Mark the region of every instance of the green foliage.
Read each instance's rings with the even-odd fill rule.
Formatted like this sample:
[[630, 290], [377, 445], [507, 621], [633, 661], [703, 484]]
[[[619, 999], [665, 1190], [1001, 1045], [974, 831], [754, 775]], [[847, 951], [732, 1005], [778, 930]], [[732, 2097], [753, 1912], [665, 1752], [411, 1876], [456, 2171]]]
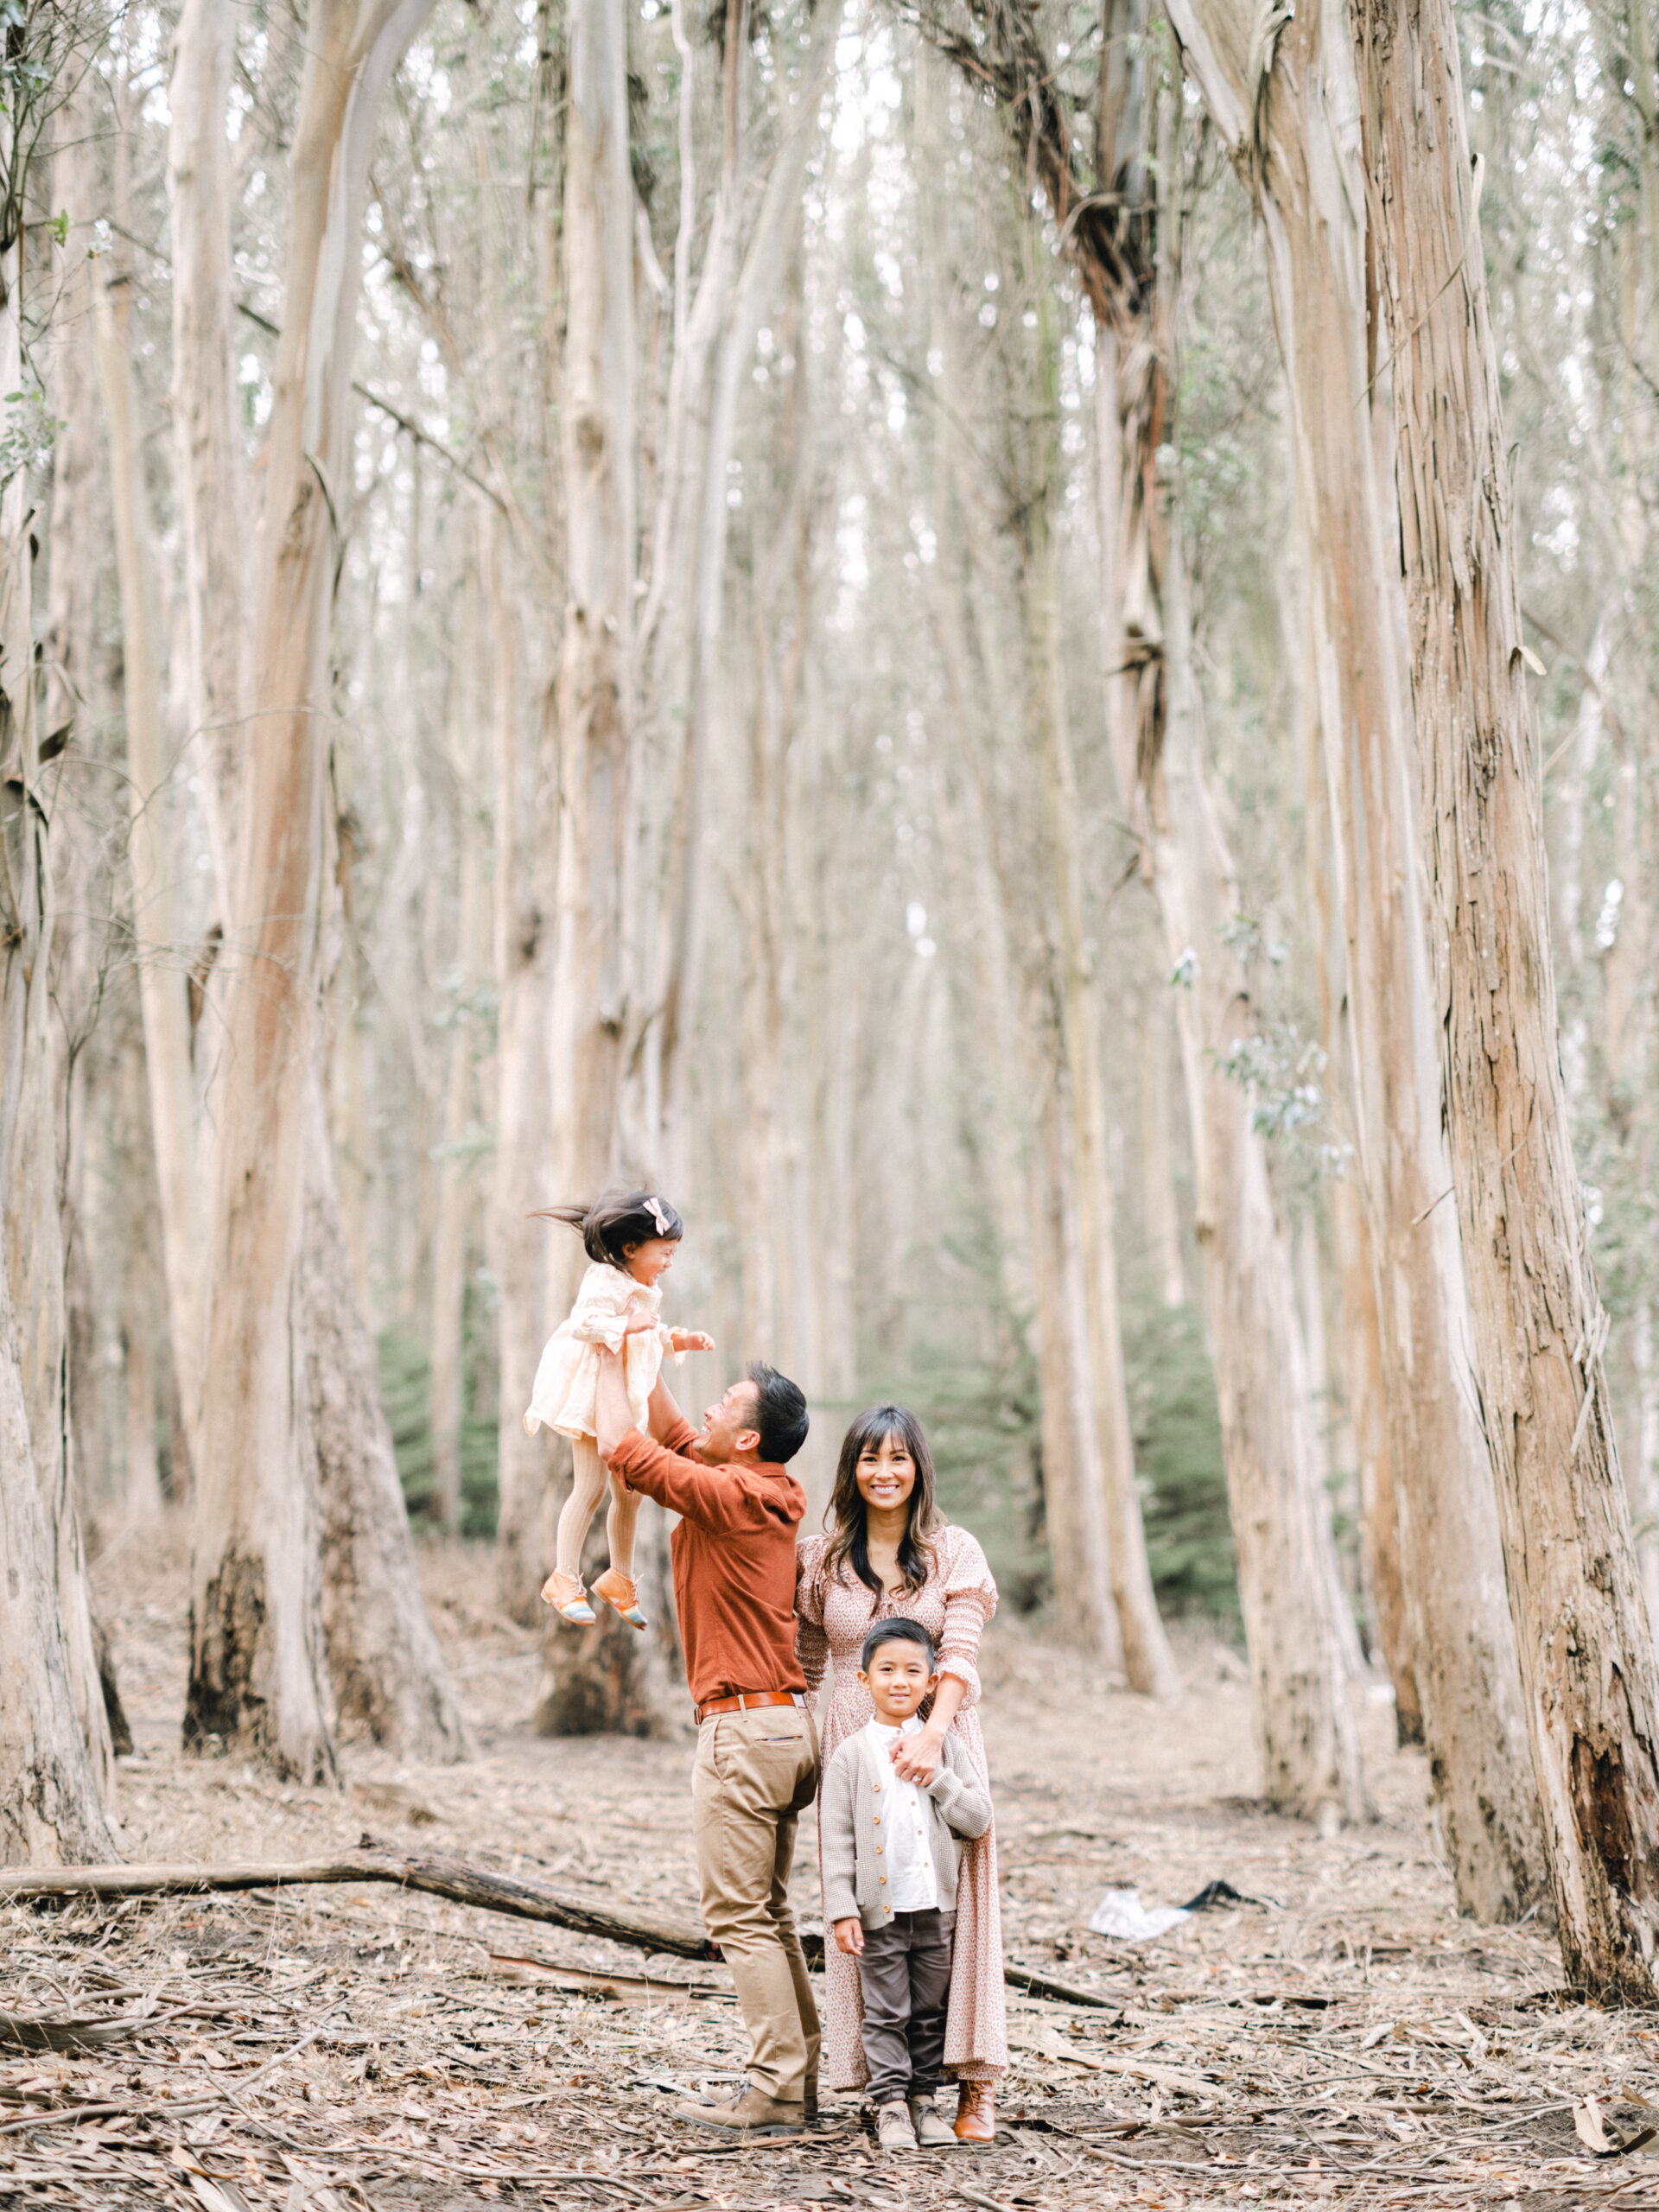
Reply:
[[[378, 1348], [381, 1396], [391, 1431], [394, 1454], [410, 1519], [431, 1521], [436, 1511], [435, 1477], [429, 1408], [430, 1368], [424, 1338], [407, 1324], [397, 1324], [380, 1334]], [[486, 1313], [487, 1287], [475, 1279], [468, 1287], [463, 1318], [463, 1388], [460, 1449], [461, 1535], [487, 1539], [495, 1534], [498, 1506], [498, 1436], [480, 1325], [493, 1326], [493, 1315]]]
[[1126, 1372], [1150, 1566], [1160, 1608], [1166, 1615], [1208, 1615], [1236, 1637], [1242, 1629], [1215, 1384], [1198, 1313], [1191, 1305], [1173, 1311], [1150, 1299], [1125, 1305], [1124, 1325]]
[[1051, 1595], [1052, 1578], [1042, 1517], [1039, 1402], [1035, 1364], [1023, 1342], [1015, 1338], [1000, 1359], [968, 1363], [942, 1352], [924, 1357], [905, 1389], [891, 1394], [912, 1407], [924, 1424], [934, 1457], [939, 1506], [946, 1517], [970, 1529], [983, 1547], [1004, 1600], [1017, 1612], [1032, 1612]]

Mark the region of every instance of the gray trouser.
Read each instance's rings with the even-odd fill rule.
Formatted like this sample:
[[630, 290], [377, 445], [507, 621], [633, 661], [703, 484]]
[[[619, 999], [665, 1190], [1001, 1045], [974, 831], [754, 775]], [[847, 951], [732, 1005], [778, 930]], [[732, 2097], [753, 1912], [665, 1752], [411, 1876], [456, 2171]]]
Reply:
[[870, 2079], [868, 2094], [877, 2107], [899, 2099], [931, 2097], [938, 2086], [942, 2069], [951, 1965], [955, 1911], [933, 1910], [897, 1913], [879, 1929], [866, 1930], [860, 1968], [863, 2010], [861, 2040]]

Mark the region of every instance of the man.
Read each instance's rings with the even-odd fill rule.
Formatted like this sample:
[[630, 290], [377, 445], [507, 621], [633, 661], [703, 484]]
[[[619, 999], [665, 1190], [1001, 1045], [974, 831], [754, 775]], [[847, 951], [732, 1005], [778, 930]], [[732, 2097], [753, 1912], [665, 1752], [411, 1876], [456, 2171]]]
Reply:
[[699, 1437], [659, 1380], [650, 1402], [651, 1438], [632, 1425], [620, 1358], [602, 1356], [595, 1418], [599, 1452], [615, 1476], [682, 1517], [671, 1543], [675, 1593], [698, 1736], [693, 1780], [694, 1826], [705, 1925], [731, 1970], [750, 2039], [747, 2089], [723, 2103], [677, 2107], [677, 2117], [739, 2135], [794, 2135], [816, 2116], [820, 2024], [787, 1894], [798, 1818], [817, 1792], [819, 1743], [795, 1648], [795, 1535], [806, 1505], [802, 1486], [785, 1471], [808, 1433], [806, 1402], [795, 1383], [758, 1362], [709, 1409]]

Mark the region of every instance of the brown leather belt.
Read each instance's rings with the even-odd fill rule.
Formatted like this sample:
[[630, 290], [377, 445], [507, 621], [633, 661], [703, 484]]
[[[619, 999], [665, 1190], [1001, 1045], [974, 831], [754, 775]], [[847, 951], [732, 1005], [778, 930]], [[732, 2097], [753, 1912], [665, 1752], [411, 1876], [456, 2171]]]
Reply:
[[724, 1713], [785, 1706], [806, 1707], [806, 1695], [801, 1692], [766, 1691], [738, 1694], [712, 1700], [693, 1708], [694, 1723], [700, 1726], [704, 1718]]

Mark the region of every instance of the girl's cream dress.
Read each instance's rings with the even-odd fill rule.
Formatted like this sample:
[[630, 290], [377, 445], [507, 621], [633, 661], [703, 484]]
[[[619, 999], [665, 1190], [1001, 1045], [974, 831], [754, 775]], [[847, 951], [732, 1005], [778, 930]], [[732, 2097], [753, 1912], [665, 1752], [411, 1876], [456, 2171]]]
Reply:
[[[622, 1353], [629, 1403], [637, 1426], [645, 1428], [649, 1399], [660, 1371], [664, 1353], [673, 1351], [670, 1332], [657, 1320], [662, 1298], [661, 1286], [645, 1286], [624, 1270], [607, 1262], [594, 1262], [585, 1272], [571, 1313], [550, 1338], [540, 1360], [524, 1427], [533, 1436], [543, 1425], [573, 1438], [594, 1438], [600, 1349]], [[627, 1322], [650, 1314], [655, 1325], [626, 1334]], [[673, 1352], [677, 1363], [683, 1363], [684, 1353]]]

